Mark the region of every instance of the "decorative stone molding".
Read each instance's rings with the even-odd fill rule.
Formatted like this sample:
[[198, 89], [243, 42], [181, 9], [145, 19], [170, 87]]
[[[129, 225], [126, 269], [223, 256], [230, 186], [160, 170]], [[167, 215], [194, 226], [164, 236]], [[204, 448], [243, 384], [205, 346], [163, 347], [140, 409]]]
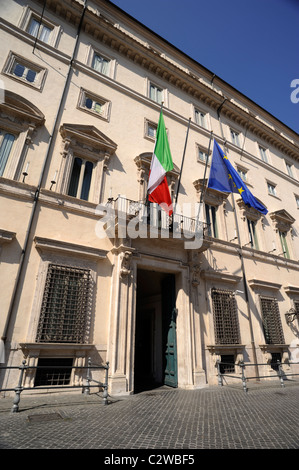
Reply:
[[289, 231], [291, 228], [292, 224], [294, 224], [295, 220], [287, 211], [283, 210], [279, 210], [271, 213], [269, 215], [274, 224], [274, 227], [276, 231], [285, 232]]
[[238, 199], [236, 202], [239, 207], [241, 211], [241, 217], [244, 221], [246, 218], [256, 222], [256, 221], [260, 219], [262, 215], [259, 211], [252, 207], [248, 207], [244, 202], [243, 199]]
[[280, 361], [284, 364], [288, 364], [290, 359], [288, 350], [289, 346], [288, 344], [261, 344], [259, 346], [266, 359], [266, 363], [270, 364], [272, 360], [272, 353], [277, 353], [277, 352], [281, 353], [282, 357], [282, 361]]
[[216, 271], [203, 270], [202, 272], [201, 270], [201, 277], [207, 280], [219, 282], [223, 282], [229, 284], [237, 284], [241, 281], [242, 277], [240, 276], [232, 275], [228, 273], [224, 273]]
[[290, 296], [299, 296], [299, 288], [298, 286], [286, 285], [288, 286], [284, 286], [284, 289], [286, 293]]
[[132, 252], [130, 251], [125, 251], [122, 256], [121, 262], [120, 277], [122, 277], [123, 278], [128, 276], [131, 272], [131, 266]]
[[0, 229], [0, 246], [6, 243], [10, 243], [11, 242], [15, 239], [16, 235], [16, 233]]
[[249, 280], [248, 281], [249, 286], [253, 289], [265, 289], [273, 291], [277, 291], [281, 288], [281, 284], [271, 282], [262, 280], [259, 280], [254, 278]]
[[75, 244], [56, 240], [38, 237], [34, 238], [36, 248], [43, 252], [47, 251], [56, 252], [65, 255], [70, 255], [80, 257], [95, 259], [95, 260], [104, 259], [107, 257], [107, 251], [100, 249], [93, 248], [88, 246], [80, 245]]
[[217, 206], [217, 207], [223, 204], [225, 206], [229, 193], [222, 192], [214, 189], [208, 188], [207, 187], [207, 180], [202, 179], [198, 179], [193, 182], [193, 184], [195, 188], [198, 195], [204, 190], [203, 202], [210, 205]]

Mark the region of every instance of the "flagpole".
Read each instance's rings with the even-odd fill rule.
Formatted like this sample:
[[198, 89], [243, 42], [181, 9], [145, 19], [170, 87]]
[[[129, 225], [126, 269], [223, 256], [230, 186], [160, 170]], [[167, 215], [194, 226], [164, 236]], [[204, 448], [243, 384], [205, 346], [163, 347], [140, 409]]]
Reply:
[[191, 120], [191, 116], [188, 121], [188, 124], [186, 136], [184, 148], [182, 159], [181, 167], [177, 189], [175, 200], [175, 208], [177, 205], [179, 191], [181, 183], [181, 178], [182, 172], [185, 156], [187, 144], [188, 137], [190, 126]]
[[206, 176], [207, 169], [209, 157], [211, 143], [213, 134], [213, 130], [211, 130], [211, 131], [208, 148], [207, 157], [205, 164], [204, 174], [203, 179], [203, 183], [200, 198], [200, 203], [204, 202], [203, 201], [203, 197], [204, 191], [206, 188], [205, 180]]
[[[256, 377], [259, 381], [259, 374], [257, 362], [256, 349], [255, 345], [253, 328], [252, 324], [251, 311], [249, 301], [249, 296], [246, 277], [245, 271], [245, 267], [243, 257], [241, 245], [239, 228], [238, 223], [237, 217], [234, 197], [234, 193], [232, 191], [231, 196], [232, 202], [235, 221], [235, 225], [237, 233], [237, 237], [240, 248], [239, 252], [238, 252], [241, 264], [241, 268], [243, 277], [243, 281], [245, 297], [247, 307], [247, 311], [249, 324], [251, 343], [252, 350], [255, 367]], [[219, 107], [217, 111], [222, 137], [224, 141], [224, 147], [225, 145], [225, 139], [223, 133], [222, 124], [220, 118], [220, 111], [226, 99], [223, 102]]]

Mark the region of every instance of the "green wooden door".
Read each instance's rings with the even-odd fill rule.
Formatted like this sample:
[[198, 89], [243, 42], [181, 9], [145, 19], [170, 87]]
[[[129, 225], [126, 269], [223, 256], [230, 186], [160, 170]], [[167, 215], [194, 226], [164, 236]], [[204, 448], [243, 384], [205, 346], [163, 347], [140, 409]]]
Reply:
[[166, 278], [162, 284], [162, 293], [163, 303], [162, 307], [163, 313], [164, 346], [165, 350], [164, 365], [165, 363], [164, 372], [164, 384], [173, 387], [177, 387], [178, 383], [177, 374], [177, 349], [176, 326], [177, 309], [175, 307], [175, 279], [174, 275], [171, 275]]

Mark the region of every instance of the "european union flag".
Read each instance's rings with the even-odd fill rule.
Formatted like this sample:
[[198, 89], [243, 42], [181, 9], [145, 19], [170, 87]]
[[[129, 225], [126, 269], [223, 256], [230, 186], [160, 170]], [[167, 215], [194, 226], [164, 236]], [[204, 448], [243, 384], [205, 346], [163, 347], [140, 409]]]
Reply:
[[264, 205], [262, 204], [254, 197], [228, 159], [216, 141], [214, 139], [214, 146], [208, 187], [224, 192], [232, 192], [240, 194], [245, 204], [256, 209], [263, 214], [267, 214], [268, 211]]

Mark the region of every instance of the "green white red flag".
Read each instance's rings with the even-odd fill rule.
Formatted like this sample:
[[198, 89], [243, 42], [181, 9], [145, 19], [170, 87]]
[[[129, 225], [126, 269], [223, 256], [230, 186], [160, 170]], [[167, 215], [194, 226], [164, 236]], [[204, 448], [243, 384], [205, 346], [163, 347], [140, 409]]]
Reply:
[[161, 110], [156, 136], [156, 140], [154, 152], [152, 158], [148, 184], [148, 197], [149, 201], [159, 204], [170, 216], [173, 212], [172, 203], [166, 177], [166, 173], [174, 168], [168, 140], [162, 111]]

